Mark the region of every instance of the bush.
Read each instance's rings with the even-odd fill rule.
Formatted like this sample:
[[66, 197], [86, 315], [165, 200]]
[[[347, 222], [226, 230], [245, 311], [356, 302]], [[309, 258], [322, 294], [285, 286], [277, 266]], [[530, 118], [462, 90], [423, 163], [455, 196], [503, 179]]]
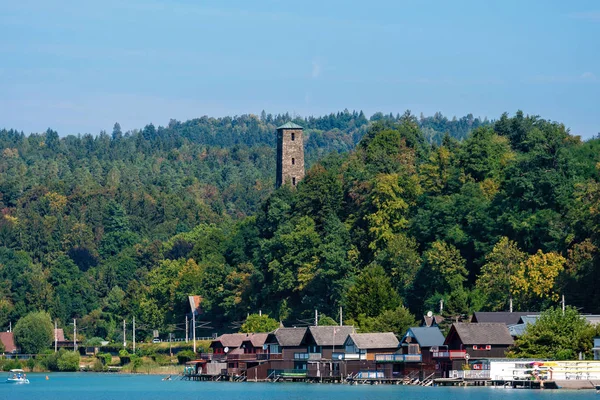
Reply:
[[171, 363], [171, 359], [169, 356], [162, 354], [157, 354], [151, 357], [157, 364], [162, 365], [168, 365]]
[[40, 361], [43, 366], [48, 370], [53, 371], [58, 371], [58, 360], [62, 352], [66, 350], [62, 349], [58, 352], [49, 354], [44, 356], [44, 358]]
[[133, 353], [130, 357], [131, 362], [132, 366], [132, 371], [135, 372], [137, 371], [139, 367], [143, 364], [143, 359], [140, 357], [134, 354]]
[[34, 358], [29, 358], [26, 363], [28, 369], [29, 369], [32, 373], [37, 363], [36, 362]]
[[184, 364], [189, 361], [193, 360], [196, 358], [196, 354], [191, 350], [184, 350], [177, 353], [177, 357], [179, 364]]
[[105, 369], [103, 362], [101, 359], [96, 359], [93, 364], [92, 367], [92, 371], [95, 372], [103, 372]]
[[132, 358], [132, 357], [128, 352], [126, 349], [123, 349], [119, 351], [120, 363], [122, 366], [130, 363]]
[[12, 369], [22, 369], [23, 367], [22, 363], [18, 360], [3, 360], [2, 369], [4, 371], [8, 371]]
[[110, 364], [112, 361], [112, 355], [109, 353], [98, 353], [96, 356], [99, 361], [104, 365], [110, 365]]
[[78, 371], [80, 363], [80, 356], [78, 352], [65, 351], [58, 359], [57, 364], [59, 371]]

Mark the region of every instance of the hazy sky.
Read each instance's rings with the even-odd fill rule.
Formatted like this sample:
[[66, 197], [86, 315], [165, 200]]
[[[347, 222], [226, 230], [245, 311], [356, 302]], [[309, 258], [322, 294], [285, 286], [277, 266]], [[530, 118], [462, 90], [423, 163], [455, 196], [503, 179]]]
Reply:
[[566, 123], [573, 133], [588, 137], [600, 132], [600, 1], [529, 0], [509, 1], [377, 1], [296, 1], [108, 0], [98, 1], [0, 0], [0, 126], [31, 132], [51, 127], [63, 134], [109, 131], [117, 120], [125, 130], [142, 127], [150, 122], [163, 126], [172, 118], [184, 120], [204, 115], [217, 116], [266, 112], [320, 115], [345, 109], [363, 110], [369, 115], [377, 111], [433, 114], [438, 110], [450, 117], [468, 114], [497, 119], [504, 110], [512, 114], [517, 110]]

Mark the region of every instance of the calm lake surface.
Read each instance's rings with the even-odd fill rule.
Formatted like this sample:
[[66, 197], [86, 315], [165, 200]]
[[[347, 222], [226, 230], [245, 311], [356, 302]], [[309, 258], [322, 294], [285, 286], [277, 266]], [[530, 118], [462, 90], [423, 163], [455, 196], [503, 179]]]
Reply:
[[233, 399], [262, 400], [303, 399], [320, 400], [369, 400], [382, 399], [427, 400], [440, 399], [449, 400], [508, 399], [520, 400], [539, 399], [600, 399], [594, 390], [577, 391], [557, 390], [515, 390], [474, 387], [470, 388], [390, 386], [385, 385], [371, 386], [359, 386], [293, 383], [223, 383], [179, 381], [162, 381], [162, 376], [80, 373], [58, 373], [48, 374], [50, 380], [45, 380], [46, 374], [33, 374], [28, 374], [31, 383], [27, 385], [17, 385], [4, 383], [5, 377], [1, 376], [0, 391], [0, 399], [23, 400], [32, 399], [55, 400], [101, 400], [124, 399], [140, 400], [169, 399], [185, 400], [192, 399], [224, 400]]

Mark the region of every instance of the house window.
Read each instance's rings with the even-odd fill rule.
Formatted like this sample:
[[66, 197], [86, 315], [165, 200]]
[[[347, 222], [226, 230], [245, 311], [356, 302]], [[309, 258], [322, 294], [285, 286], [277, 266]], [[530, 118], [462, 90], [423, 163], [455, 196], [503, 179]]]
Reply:
[[295, 186], [296, 186], [296, 178], [294, 177], [292, 177], [292, 185]]
[[295, 158], [292, 158], [291, 161], [292, 165], [295, 165]]
[[295, 134], [293, 131], [291, 134], [291, 140], [294, 141], [295, 139]]

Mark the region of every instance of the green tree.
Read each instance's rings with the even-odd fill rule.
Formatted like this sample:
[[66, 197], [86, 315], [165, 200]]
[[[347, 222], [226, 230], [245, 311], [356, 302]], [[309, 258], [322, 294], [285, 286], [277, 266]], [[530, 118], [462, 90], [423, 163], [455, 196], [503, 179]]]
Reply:
[[511, 241], [506, 237], [502, 237], [486, 257], [476, 284], [487, 296], [488, 300], [488, 306], [491, 311], [502, 311], [507, 310], [509, 303], [514, 297], [517, 291], [517, 282], [523, 274], [523, 263], [527, 258], [527, 254], [520, 250], [515, 242]]
[[399, 306], [400, 302], [400, 297], [391, 284], [390, 280], [381, 266], [376, 263], [365, 268], [356, 279], [356, 283], [349, 289], [345, 301], [346, 305], [346, 309], [350, 317], [357, 317], [362, 314], [368, 317], [376, 317], [386, 310], [392, 310]]
[[425, 252], [423, 256], [427, 267], [430, 269], [432, 276], [432, 281], [429, 283], [440, 292], [449, 293], [453, 291], [462, 289], [467, 277], [468, 272], [465, 266], [465, 259], [461, 256], [460, 251], [450, 244], [441, 241], [437, 241], [432, 244], [430, 249]]
[[274, 319], [265, 314], [250, 314], [242, 325], [240, 329], [240, 333], [250, 333], [269, 332], [273, 331], [279, 327], [279, 323]]
[[340, 324], [337, 322], [332, 318], [324, 314], [319, 314], [318, 325], [321, 326], [335, 326]]
[[409, 327], [418, 325], [415, 318], [405, 306], [399, 306], [394, 309], [385, 310], [379, 315], [375, 317], [367, 317], [361, 314], [358, 318], [357, 321], [360, 332], [393, 332], [399, 337], [405, 334]]
[[546, 358], [562, 360], [576, 359], [580, 352], [590, 357], [595, 329], [577, 311], [574, 307], [567, 306], [564, 313], [560, 307], [551, 308], [543, 312], [535, 323], [527, 325], [525, 333], [515, 341], [515, 347], [510, 351], [510, 356], [525, 358]]
[[19, 320], [15, 326], [14, 331], [15, 342], [21, 349], [22, 353], [33, 354], [38, 354], [50, 346], [53, 338], [53, 325], [50, 316], [45, 312], [31, 312]]

